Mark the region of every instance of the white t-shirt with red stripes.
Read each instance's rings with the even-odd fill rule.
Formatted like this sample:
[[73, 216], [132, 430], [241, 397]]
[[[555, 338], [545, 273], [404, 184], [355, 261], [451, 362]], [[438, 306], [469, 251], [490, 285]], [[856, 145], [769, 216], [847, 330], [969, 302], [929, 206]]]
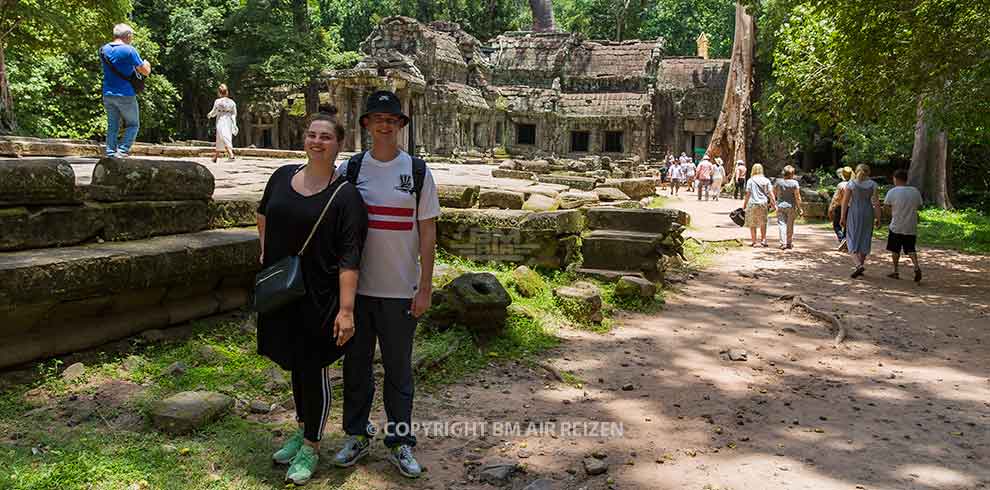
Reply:
[[[419, 241], [412, 173], [412, 157], [402, 150], [395, 160], [382, 162], [373, 159], [370, 151], [365, 154], [357, 180], [357, 187], [368, 209], [369, 229], [362, 256], [358, 290], [358, 294], [374, 297], [408, 299], [414, 297], [418, 286], [420, 273], [419, 260]], [[423, 220], [434, 218], [441, 214], [436, 184], [431, 171], [427, 168], [420, 197], [418, 219]], [[346, 175], [347, 161], [338, 166], [336, 173], [341, 176]]]

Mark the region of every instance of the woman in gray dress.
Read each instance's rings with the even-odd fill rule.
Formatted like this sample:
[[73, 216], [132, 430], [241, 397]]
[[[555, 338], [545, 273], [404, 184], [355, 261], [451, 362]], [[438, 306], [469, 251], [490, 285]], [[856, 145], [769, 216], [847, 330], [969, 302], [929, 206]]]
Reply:
[[865, 261], [871, 250], [873, 227], [879, 225], [880, 207], [878, 196], [878, 185], [870, 178], [870, 167], [864, 164], [856, 166], [855, 178], [847, 184], [842, 203], [842, 215], [841, 224], [846, 230], [846, 237], [848, 250], [856, 262], [856, 268], [850, 277], [855, 278], [862, 276], [865, 270]]

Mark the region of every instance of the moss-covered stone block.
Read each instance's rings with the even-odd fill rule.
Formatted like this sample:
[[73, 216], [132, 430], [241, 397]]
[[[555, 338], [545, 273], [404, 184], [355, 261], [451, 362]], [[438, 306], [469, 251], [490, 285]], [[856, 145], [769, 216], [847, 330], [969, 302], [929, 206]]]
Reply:
[[569, 286], [560, 287], [554, 290], [554, 297], [555, 303], [564, 315], [573, 321], [583, 324], [596, 324], [602, 322], [604, 318], [602, 311], [603, 302], [599, 288], [591, 283], [581, 281]]
[[115, 202], [120, 201], [155, 201], [206, 200], [211, 198], [215, 187], [214, 176], [206, 167], [195, 162], [171, 160], [102, 158], [94, 169], [91, 183], [87, 191], [89, 196], [94, 200]]
[[0, 206], [63, 204], [74, 204], [78, 202], [75, 190], [75, 175], [73, 169], [63, 158], [29, 158], [27, 159], [0, 159]]
[[512, 274], [512, 284], [519, 293], [524, 297], [529, 298], [537, 295], [541, 292], [546, 289], [546, 283], [540, 274], [526, 266], [522, 265], [515, 269]]

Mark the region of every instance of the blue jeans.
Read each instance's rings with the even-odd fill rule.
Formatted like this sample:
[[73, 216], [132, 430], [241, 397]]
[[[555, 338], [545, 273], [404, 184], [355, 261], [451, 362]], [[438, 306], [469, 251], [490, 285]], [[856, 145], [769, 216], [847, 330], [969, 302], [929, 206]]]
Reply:
[[[118, 153], [128, 153], [136, 138], [139, 130], [139, 108], [136, 96], [121, 96], [103, 95], [104, 106], [107, 112], [108, 124], [106, 150], [107, 156], [112, 156]], [[124, 123], [124, 139], [118, 143], [121, 118]]]

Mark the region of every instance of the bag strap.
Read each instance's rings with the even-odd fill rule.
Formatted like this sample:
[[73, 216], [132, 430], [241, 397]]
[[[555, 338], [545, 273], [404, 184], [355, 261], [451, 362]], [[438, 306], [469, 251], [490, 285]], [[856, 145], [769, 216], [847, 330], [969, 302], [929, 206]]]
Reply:
[[106, 64], [112, 73], [113, 73], [118, 77], [126, 81], [129, 81], [130, 77], [123, 75], [109, 60], [106, 56], [104, 52], [102, 46], [98, 51], [102, 62]]
[[342, 182], [332, 194], [311, 231], [305, 242], [297, 255], [302, 256], [310, 241], [318, 228], [335, 197], [340, 190], [344, 185]]

